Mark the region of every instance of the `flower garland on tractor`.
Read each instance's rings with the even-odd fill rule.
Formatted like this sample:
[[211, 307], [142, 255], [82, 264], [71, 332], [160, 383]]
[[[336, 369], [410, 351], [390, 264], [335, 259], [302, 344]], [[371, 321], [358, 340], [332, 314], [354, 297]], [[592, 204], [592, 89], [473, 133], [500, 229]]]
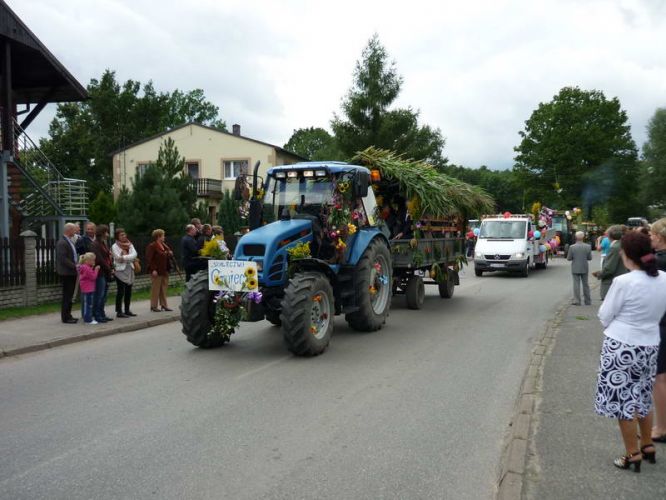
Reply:
[[[240, 292], [222, 290], [214, 294], [213, 300], [215, 307], [215, 312], [211, 328], [208, 333], [208, 337], [221, 337], [224, 342], [228, 342], [231, 336], [236, 330], [247, 311], [243, 304], [249, 301], [259, 304], [262, 300], [262, 294], [258, 289], [258, 281], [255, 268], [249, 267], [244, 271], [245, 278]], [[216, 276], [212, 279], [217, 284], [226, 288], [230, 288], [223, 277]]]

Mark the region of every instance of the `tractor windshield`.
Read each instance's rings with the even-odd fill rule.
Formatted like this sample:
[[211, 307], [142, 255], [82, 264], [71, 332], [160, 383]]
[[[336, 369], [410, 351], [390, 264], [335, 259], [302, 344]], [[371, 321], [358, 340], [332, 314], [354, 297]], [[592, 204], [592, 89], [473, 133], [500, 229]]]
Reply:
[[332, 204], [333, 192], [333, 184], [330, 177], [295, 177], [277, 178], [270, 176], [267, 181], [264, 202], [264, 213], [266, 221], [279, 219], [284, 209], [288, 210], [291, 216], [298, 214], [309, 214], [317, 216], [321, 213], [324, 206]]

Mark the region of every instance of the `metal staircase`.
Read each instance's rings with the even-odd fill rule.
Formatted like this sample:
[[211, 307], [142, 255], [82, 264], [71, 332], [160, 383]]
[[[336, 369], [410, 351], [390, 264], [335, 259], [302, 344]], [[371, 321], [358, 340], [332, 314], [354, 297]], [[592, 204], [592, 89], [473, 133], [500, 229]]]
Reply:
[[[33, 226], [37, 223], [43, 223], [51, 221], [58, 222], [65, 220], [85, 220], [87, 216], [87, 200], [86, 181], [78, 179], [73, 179], [65, 177], [46, 156], [14, 119], [14, 135], [16, 146], [13, 156], [9, 162], [10, 167], [14, 167], [16, 175], [10, 176], [10, 183], [11, 205], [21, 213], [25, 226]], [[17, 178], [19, 186], [15, 185]]]

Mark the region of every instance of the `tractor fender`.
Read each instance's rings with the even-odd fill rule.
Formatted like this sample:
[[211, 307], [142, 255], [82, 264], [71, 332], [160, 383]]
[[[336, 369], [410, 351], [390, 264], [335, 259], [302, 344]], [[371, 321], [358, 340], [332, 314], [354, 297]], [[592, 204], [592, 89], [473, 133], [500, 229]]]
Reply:
[[353, 242], [348, 247], [349, 249], [346, 261], [348, 265], [356, 265], [363, 255], [365, 251], [373, 240], [377, 239], [381, 239], [384, 244], [390, 249], [390, 245], [388, 239], [378, 228], [374, 227], [373, 228], [361, 229], [352, 236]]

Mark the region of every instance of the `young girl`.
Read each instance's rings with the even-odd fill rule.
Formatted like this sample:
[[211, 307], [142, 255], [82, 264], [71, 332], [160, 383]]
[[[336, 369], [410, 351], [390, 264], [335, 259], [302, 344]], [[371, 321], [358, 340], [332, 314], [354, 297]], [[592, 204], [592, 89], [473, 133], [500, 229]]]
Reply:
[[81, 298], [84, 322], [87, 324], [99, 324], [93, 318], [93, 300], [95, 292], [95, 287], [96, 281], [100, 267], [99, 265], [95, 266], [95, 262], [96, 258], [95, 254], [91, 252], [87, 252], [80, 257], [79, 278], [81, 294]]

